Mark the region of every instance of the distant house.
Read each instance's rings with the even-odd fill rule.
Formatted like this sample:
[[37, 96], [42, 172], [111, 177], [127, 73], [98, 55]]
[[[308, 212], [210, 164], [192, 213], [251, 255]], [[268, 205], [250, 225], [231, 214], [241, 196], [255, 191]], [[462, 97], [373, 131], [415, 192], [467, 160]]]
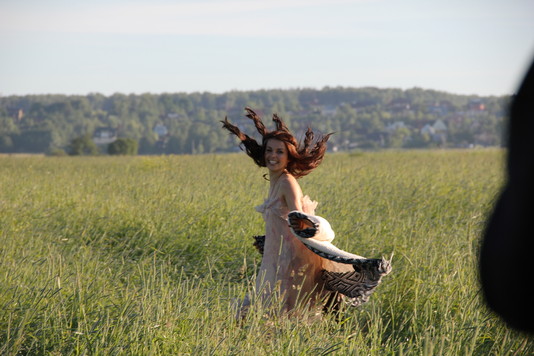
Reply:
[[433, 125], [427, 124], [423, 127], [420, 131], [421, 134], [430, 136], [434, 142], [446, 142], [447, 134], [448, 130], [446, 125], [445, 124], [442, 120], [437, 120]]
[[397, 131], [398, 129], [402, 129], [404, 128], [409, 129], [409, 127], [405, 125], [406, 124], [402, 121], [396, 121], [386, 126], [385, 129], [386, 131], [391, 133]]
[[322, 115], [327, 116], [333, 116], [335, 115], [337, 111], [337, 107], [333, 105], [323, 105], [320, 109]]
[[400, 112], [407, 111], [411, 110], [411, 101], [407, 99], [400, 98], [396, 98], [391, 101], [391, 102], [387, 104], [387, 109], [392, 112]]
[[159, 123], [155, 125], [153, 129], [153, 132], [158, 135], [158, 139], [162, 139], [163, 137], [167, 136], [168, 132], [168, 130], [166, 126], [160, 123]]
[[18, 121], [21, 121], [23, 119], [24, 115], [24, 110], [22, 109], [18, 109], [18, 110], [15, 117]]
[[469, 101], [469, 102], [466, 106], [467, 111], [473, 113], [484, 112], [486, 108], [485, 109], [485, 105], [483, 101], [479, 99], [473, 99]]
[[433, 125], [433, 127], [436, 133], [446, 133], [448, 129], [447, 128], [447, 127], [442, 120], [437, 120]]
[[168, 113], [167, 116], [167, 118], [172, 119], [177, 119], [181, 118], [182, 115], [175, 113]]
[[443, 100], [439, 101], [431, 102], [427, 103], [427, 110], [429, 113], [442, 116], [442, 115], [446, 115], [450, 112], [453, 112], [455, 109], [453, 104], [449, 101], [445, 100]]
[[13, 117], [15, 120], [20, 121], [24, 118], [24, 110], [21, 108], [17, 108], [15, 109], [11, 108], [9, 109], [8, 110], [9, 116]]
[[432, 125], [428, 124], [427, 124], [422, 127], [424, 128], [421, 128], [420, 133], [423, 135], [427, 135], [431, 137], [435, 134], [435, 131]]
[[187, 120], [187, 116], [185, 114], [181, 114], [172, 112], [170, 113], [165, 114], [167, 115], [161, 115], [160, 118], [164, 120], [170, 120], [168, 119], [175, 121], [173, 120], [180, 121]]
[[98, 145], [103, 145], [111, 143], [117, 140], [117, 129], [109, 127], [100, 127], [95, 130], [93, 134], [93, 142]]
[[351, 106], [355, 109], [360, 109], [378, 105], [380, 102], [381, 101], [377, 99], [367, 98], [366, 99], [356, 100], [351, 103]]

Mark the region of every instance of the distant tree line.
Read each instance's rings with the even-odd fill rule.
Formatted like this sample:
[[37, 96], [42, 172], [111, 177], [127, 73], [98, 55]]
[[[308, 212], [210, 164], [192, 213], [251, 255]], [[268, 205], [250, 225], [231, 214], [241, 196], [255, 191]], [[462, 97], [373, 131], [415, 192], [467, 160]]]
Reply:
[[[329, 149], [341, 150], [389, 148], [469, 147], [474, 145], [497, 146], [503, 142], [503, 127], [510, 96], [488, 97], [461, 95], [417, 88], [405, 90], [397, 89], [326, 87], [320, 90], [313, 89], [234, 91], [221, 94], [205, 93], [146, 94], [136, 95], [115, 94], [110, 96], [91, 94], [85, 96], [47, 95], [33, 95], [0, 97], [0, 153], [54, 153], [86, 154], [128, 152], [118, 154], [192, 154], [236, 151], [236, 139], [221, 129], [220, 121], [226, 116], [249, 133], [254, 133], [253, 127], [243, 115], [245, 106], [250, 106], [269, 120], [273, 112], [279, 114], [298, 137], [302, 137], [304, 130], [309, 126], [322, 133], [336, 132], [329, 142]], [[102, 127], [116, 129], [118, 143], [112, 146], [93, 145], [89, 142], [97, 130]]]

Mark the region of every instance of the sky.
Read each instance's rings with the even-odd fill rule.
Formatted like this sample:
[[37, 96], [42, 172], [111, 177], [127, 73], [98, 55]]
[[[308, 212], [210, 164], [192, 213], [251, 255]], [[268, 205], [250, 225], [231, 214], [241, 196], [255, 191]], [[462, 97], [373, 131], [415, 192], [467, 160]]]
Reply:
[[338, 87], [419, 88], [443, 91], [456, 94], [497, 95], [513, 94], [534, 57], [534, 0], [454, 0], [440, 1], [418, 0], [219, 0], [0, 0], [0, 95], [54, 94], [83, 95], [90, 93], [113, 94], [222, 92], [258, 90]]

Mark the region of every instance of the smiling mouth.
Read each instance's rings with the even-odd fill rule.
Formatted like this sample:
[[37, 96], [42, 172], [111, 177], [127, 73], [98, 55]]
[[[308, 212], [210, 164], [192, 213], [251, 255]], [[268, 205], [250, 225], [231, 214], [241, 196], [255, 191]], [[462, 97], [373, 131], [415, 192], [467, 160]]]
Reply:
[[268, 161], [268, 163], [272, 165], [275, 165], [279, 162], [275, 161]]

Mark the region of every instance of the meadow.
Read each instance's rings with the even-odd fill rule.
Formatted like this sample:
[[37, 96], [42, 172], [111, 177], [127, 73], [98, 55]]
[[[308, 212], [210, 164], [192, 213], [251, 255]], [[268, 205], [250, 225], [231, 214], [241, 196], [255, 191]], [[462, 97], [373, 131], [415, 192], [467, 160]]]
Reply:
[[264, 318], [261, 308], [253, 308], [242, 324], [235, 321], [233, 304], [252, 287], [260, 256], [252, 245], [252, 235], [263, 234], [263, 220], [253, 208], [265, 199], [269, 184], [261, 177], [265, 172], [243, 154], [188, 156], [90, 157], [0, 157], [0, 355], [391, 355], [534, 355], [534, 341], [506, 327], [484, 304], [477, 278], [477, 256], [485, 223], [503, 179], [503, 150], [430, 151], [377, 152], [328, 154], [320, 168], [299, 181], [305, 194], [320, 202], [316, 213], [328, 219], [336, 233], [336, 246], [370, 258], [393, 255], [393, 274], [387, 275], [368, 303], [359, 308], [344, 307], [338, 320], [329, 315], [314, 321], [296, 318]]

